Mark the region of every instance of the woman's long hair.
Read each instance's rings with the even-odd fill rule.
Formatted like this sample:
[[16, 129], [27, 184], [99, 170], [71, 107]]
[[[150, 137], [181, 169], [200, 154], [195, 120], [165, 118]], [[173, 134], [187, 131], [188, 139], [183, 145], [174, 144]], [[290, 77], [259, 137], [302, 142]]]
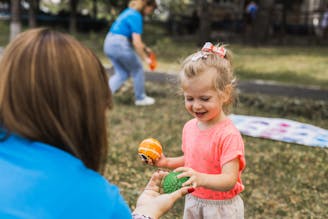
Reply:
[[68, 35], [47, 29], [41, 28], [27, 31], [22, 33], [12, 42], [6, 48], [0, 61], [0, 124], [10, 133], [14, 133], [29, 139], [46, 143], [70, 153], [83, 161], [86, 166], [102, 173], [107, 154], [106, 111], [111, 105], [111, 95], [105, 70], [100, 62], [93, 52], [82, 45], [76, 40]]

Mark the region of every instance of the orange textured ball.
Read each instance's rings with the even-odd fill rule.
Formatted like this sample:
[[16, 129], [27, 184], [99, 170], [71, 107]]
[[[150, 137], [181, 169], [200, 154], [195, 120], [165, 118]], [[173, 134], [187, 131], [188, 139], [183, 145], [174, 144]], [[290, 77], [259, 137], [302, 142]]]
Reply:
[[141, 159], [146, 163], [153, 162], [159, 158], [161, 158], [160, 157], [162, 153], [162, 147], [159, 141], [153, 138], [149, 138], [145, 139], [139, 144], [138, 153]]

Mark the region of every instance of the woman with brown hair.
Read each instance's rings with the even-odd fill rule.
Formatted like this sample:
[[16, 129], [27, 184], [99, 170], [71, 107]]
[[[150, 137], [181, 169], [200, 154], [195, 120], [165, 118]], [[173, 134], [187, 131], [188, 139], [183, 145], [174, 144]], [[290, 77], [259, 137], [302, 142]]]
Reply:
[[[104, 68], [93, 52], [68, 35], [42, 28], [30, 30], [20, 34], [16, 39], [7, 46], [0, 61], [0, 195], [0, 218], [131, 218], [131, 213], [115, 185], [110, 184], [102, 175], [107, 154], [107, 126], [106, 119], [111, 103], [111, 94], [107, 81], [107, 76]], [[159, 195], [160, 182], [165, 173], [158, 172], [153, 175], [146, 189], [139, 198], [134, 213], [136, 218], [145, 215], [154, 218], [158, 218], [172, 206], [175, 200], [187, 193], [187, 187], [169, 195]]]

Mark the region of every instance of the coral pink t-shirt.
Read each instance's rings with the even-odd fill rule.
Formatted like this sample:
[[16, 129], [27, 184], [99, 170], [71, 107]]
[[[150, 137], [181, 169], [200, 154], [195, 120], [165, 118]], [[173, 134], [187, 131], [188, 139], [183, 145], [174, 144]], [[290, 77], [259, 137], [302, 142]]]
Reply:
[[189, 167], [199, 172], [210, 174], [221, 174], [223, 165], [237, 157], [239, 160], [239, 172], [237, 182], [231, 191], [224, 192], [212, 190], [201, 187], [196, 188], [192, 195], [203, 199], [218, 200], [230, 199], [232, 198], [244, 190], [244, 186], [241, 179], [241, 174], [246, 164], [244, 154], [244, 144], [240, 133], [229, 118], [228, 118], [205, 130], [200, 130], [197, 125], [197, 119], [193, 119], [187, 122], [183, 128], [182, 141], [182, 150], [184, 153], [185, 167]]

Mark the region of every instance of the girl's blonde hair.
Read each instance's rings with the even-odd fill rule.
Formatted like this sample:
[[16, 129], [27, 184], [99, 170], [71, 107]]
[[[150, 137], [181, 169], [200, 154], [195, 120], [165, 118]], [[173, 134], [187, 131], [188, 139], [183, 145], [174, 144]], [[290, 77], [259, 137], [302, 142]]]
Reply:
[[107, 154], [107, 126], [105, 112], [111, 105], [111, 93], [108, 85], [107, 74], [102, 64], [94, 53], [69, 35], [47, 29], [41, 28], [26, 31], [17, 36], [6, 48], [0, 61], [0, 128], [2, 127], [9, 133], [15, 133], [28, 139], [46, 143], [65, 151], [82, 160], [87, 167], [100, 172], [104, 171], [105, 161]]
[[223, 109], [225, 113], [229, 113], [232, 105], [235, 103], [237, 95], [235, 90], [236, 80], [233, 72], [232, 61], [232, 55], [231, 51], [227, 49], [222, 45], [217, 44], [216, 47], [223, 47], [225, 50], [225, 55], [223, 56], [213, 52], [198, 51], [194, 53], [189, 56], [183, 61], [182, 66], [180, 73], [180, 83], [183, 88], [183, 78], [192, 78], [200, 75], [211, 68], [215, 70], [215, 76], [213, 82], [213, 87], [219, 92], [228, 92], [229, 97], [227, 101], [223, 105]]

